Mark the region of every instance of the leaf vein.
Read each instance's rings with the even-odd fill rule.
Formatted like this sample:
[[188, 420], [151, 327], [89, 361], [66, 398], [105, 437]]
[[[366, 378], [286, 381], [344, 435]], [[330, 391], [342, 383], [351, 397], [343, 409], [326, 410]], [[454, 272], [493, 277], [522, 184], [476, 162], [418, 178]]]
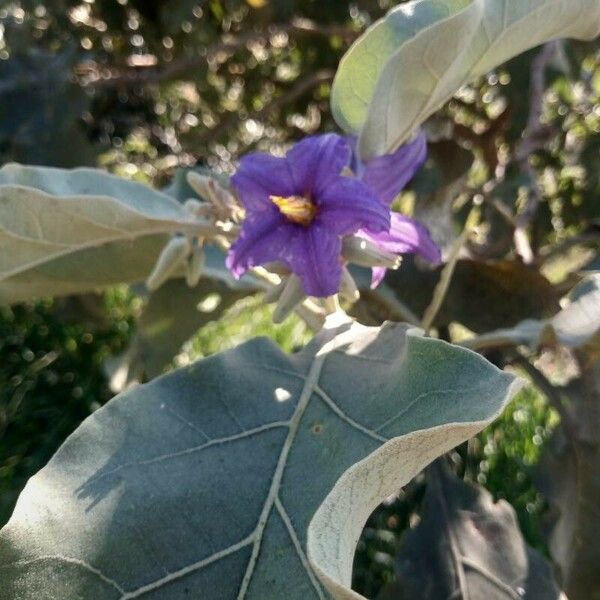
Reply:
[[315, 390], [318, 395], [331, 410], [341, 419], [360, 432], [375, 440], [381, 442], [385, 442], [389, 439], [380, 435], [356, 421], [346, 414], [320, 386], [316, 386]]
[[312, 570], [305, 554], [290, 517], [278, 496], [275, 501], [275, 506], [285, 526], [292, 541], [293, 545], [304, 568], [320, 600], [325, 600], [325, 597], [321, 588]]

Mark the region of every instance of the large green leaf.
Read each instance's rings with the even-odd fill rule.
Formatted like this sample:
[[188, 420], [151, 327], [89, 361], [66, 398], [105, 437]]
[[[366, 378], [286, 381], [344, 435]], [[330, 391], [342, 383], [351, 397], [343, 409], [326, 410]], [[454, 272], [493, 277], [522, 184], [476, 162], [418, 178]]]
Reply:
[[420, 0], [399, 5], [365, 33], [349, 51], [340, 66], [332, 92], [333, 112], [340, 126], [355, 133], [360, 131], [359, 152], [363, 159], [390, 152], [406, 141], [421, 123], [441, 106], [464, 84], [526, 50], [549, 40], [564, 37], [591, 39], [600, 34], [600, 3], [594, 0]]
[[190, 218], [181, 205], [167, 195], [140, 184], [120, 179], [103, 172], [91, 169], [64, 170], [11, 164], [0, 169], [0, 304], [12, 303], [38, 296], [61, 295], [84, 291], [119, 282], [139, 281], [148, 274], [169, 235], [190, 225]]
[[514, 509], [503, 499], [496, 503], [487, 490], [459, 479], [439, 460], [426, 473], [427, 487], [424, 500], [424, 509], [420, 523], [405, 534], [396, 562], [397, 581], [386, 590], [385, 600], [400, 600], [408, 598], [423, 600], [438, 600], [444, 598], [503, 600], [555, 600], [564, 599], [553, 578], [551, 567], [538, 552], [527, 546], [520, 531]]
[[143, 598], [164, 600], [198, 597], [205, 599], [289, 599], [326, 598], [323, 584], [336, 599], [362, 598], [349, 589], [353, 554], [364, 522], [377, 504], [420, 471], [428, 463], [481, 429], [500, 412], [520, 383], [470, 351], [428, 338], [402, 324], [371, 328], [330, 320], [325, 330], [298, 355], [286, 355], [268, 339], [257, 339], [233, 350], [202, 361], [120, 395], [90, 417], [65, 443], [48, 465], [28, 483], [7, 526], [0, 533], [0, 576], [4, 600], [38, 600], [88, 598], [96, 600]]

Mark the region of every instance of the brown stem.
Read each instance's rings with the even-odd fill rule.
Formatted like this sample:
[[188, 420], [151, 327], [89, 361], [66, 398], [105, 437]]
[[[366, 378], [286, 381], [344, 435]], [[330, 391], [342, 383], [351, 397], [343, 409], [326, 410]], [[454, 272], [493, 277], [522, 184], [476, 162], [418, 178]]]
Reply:
[[547, 138], [547, 129], [541, 121], [546, 84], [545, 72], [557, 49], [557, 42], [548, 42], [532, 62], [531, 69], [531, 81], [530, 112], [524, 136], [515, 151], [515, 159], [518, 163], [523, 173], [527, 174], [531, 182], [531, 189], [524, 208], [517, 218], [514, 233], [514, 241], [517, 252], [526, 264], [531, 264], [536, 259], [527, 232], [529, 226], [536, 214], [542, 199], [541, 191], [537, 183], [536, 173], [530, 162], [530, 156], [537, 150], [543, 146]]

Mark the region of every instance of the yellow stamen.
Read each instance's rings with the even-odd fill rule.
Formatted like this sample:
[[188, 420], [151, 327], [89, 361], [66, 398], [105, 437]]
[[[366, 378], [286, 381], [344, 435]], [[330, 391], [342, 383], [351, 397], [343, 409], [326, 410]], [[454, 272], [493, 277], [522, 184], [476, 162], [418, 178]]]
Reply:
[[280, 212], [292, 222], [306, 226], [310, 225], [316, 214], [317, 208], [310, 199], [300, 196], [281, 197], [279, 196], [270, 196], [270, 200], [279, 208]]

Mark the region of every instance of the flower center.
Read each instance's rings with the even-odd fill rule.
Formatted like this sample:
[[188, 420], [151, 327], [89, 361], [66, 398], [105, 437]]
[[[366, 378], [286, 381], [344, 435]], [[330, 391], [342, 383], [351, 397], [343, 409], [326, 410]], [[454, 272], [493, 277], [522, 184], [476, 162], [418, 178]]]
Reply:
[[312, 222], [317, 212], [317, 208], [313, 202], [309, 199], [301, 196], [292, 196], [286, 197], [274, 196], [270, 196], [270, 200], [277, 206], [282, 214], [289, 220], [295, 223], [307, 226]]

